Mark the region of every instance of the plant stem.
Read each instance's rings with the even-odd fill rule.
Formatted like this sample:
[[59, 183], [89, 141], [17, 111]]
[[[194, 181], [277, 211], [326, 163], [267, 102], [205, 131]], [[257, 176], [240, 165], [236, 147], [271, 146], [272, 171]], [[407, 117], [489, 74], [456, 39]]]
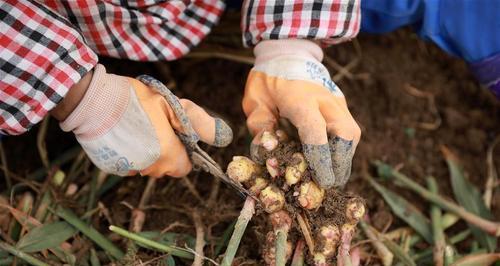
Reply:
[[453, 202], [431, 192], [409, 178], [405, 175], [395, 170], [391, 167], [379, 161], [376, 161], [375, 164], [379, 169], [389, 170], [390, 176], [394, 177], [406, 187], [414, 191], [427, 200], [433, 203], [446, 210], [454, 213], [459, 216], [467, 222], [476, 226], [486, 232], [496, 237], [500, 236], [500, 223], [491, 221], [478, 216], [474, 214], [467, 211], [467, 210]]
[[195, 225], [196, 233], [196, 237], [195, 250], [196, 252], [194, 260], [192, 266], [201, 266], [203, 265], [204, 257], [204, 252], [203, 250], [205, 246], [205, 238], [204, 225], [200, 215], [195, 209], [192, 213], [193, 220]]
[[33, 265], [38, 266], [50, 266], [50, 265], [37, 259], [34, 257], [24, 252], [19, 250], [3, 241], [0, 241], [0, 249], [6, 250], [6, 251], [19, 258]]
[[109, 228], [109, 230], [129, 239], [133, 240], [142, 244], [161, 251], [166, 252], [174, 256], [181, 257], [179, 258], [193, 259], [194, 255], [188, 251], [184, 249], [178, 247], [165, 245], [146, 238], [134, 233], [128, 231], [119, 227], [111, 225]]
[[487, 154], [486, 162], [488, 167], [487, 168], [487, 173], [488, 171], [485, 187], [485, 191], [483, 195], [483, 199], [488, 209], [491, 209], [491, 201], [493, 196], [493, 192], [495, 188], [495, 185], [498, 181], [498, 174], [496, 168], [494, 164], [493, 156], [493, 152], [497, 144], [500, 143], [500, 135], [497, 135], [495, 139], [492, 144], [488, 147]]
[[281, 229], [276, 231], [275, 249], [276, 255], [276, 266], [285, 266], [286, 262], [286, 258], [287, 240], [287, 231]]
[[[448, 238], [448, 241], [450, 245], [446, 245], [448, 246], [453, 245], [462, 241], [466, 239], [471, 233], [470, 229], [467, 229], [453, 236]], [[412, 256], [412, 258], [416, 261], [428, 256], [432, 255], [433, 251], [431, 248], [428, 248], [423, 250], [423, 251]], [[445, 251], [445, 257], [446, 255], [446, 249]]]
[[232, 262], [239, 246], [239, 244], [244, 233], [248, 223], [251, 219], [255, 211], [255, 200], [251, 197], [247, 197], [243, 207], [236, 223], [235, 228], [229, 242], [223, 259], [221, 265], [224, 266], [228, 266], [232, 265]]
[[125, 254], [110, 241], [110, 240], [105, 237], [94, 228], [87, 224], [76, 216], [71, 210], [62, 208], [63, 207], [59, 207], [54, 210], [51, 207], [50, 210], [83, 233], [85, 235], [106, 251], [112, 256], [117, 259], [121, 259]]
[[291, 266], [303, 266], [304, 264], [304, 248], [305, 244], [303, 240], [301, 239], [300, 238], [297, 242], [294, 254], [292, 259]]
[[[434, 261], [435, 266], [444, 266], [444, 253], [446, 244], [443, 230], [442, 225], [442, 215], [441, 210], [436, 204], [431, 204], [430, 211], [434, 241], [434, 246], [433, 250], [434, 256], [433, 255]], [[436, 180], [432, 177], [428, 177], [427, 180], [429, 191], [437, 195], [438, 195], [438, 186]]]
[[444, 265], [450, 265], [454, 262], [455, 258], [455, 252], [454, 248], [450, 245], [446, 245], [444, 252]]
[[243, 55], [224, 53], [225, 52], [211, 51], [194, 51], [190, 53], [187, 57], [196, 58], [217, 58], [224, 59], [237, 62], [246, 64], [253, 65], [255, 60], [253, 57]]
[[340, 245], [338, 248], [337, 261], [337, 265], [342, 265], [347, 266], [352, 264], [351, 258], [350, 255], [351, 243], [353, 236], [354, 232], [354, 228], [346, 227], [347, 226], [342, 226], [341, 230]]

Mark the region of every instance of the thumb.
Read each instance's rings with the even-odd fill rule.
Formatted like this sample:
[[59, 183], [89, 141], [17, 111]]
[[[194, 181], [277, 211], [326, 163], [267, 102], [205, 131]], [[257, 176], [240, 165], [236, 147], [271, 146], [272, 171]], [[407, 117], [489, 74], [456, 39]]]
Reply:
[[[205, 110], [193, 102], [189, 100], [185, 99], [180, 99], [179, 101], [187, 115], [190, 121], [193, 128], [199, 136], [202, 141], [210, 145], [218, 147], [224, 147], [230, 144], [233, 137], [233, 133], [231, 129], [224, 120], [214, 117], [210, 116]], [[181, 123], [173, 123], [175, 126]]]
[[263, 162], [259, 155], [259, 146], [262, 144], [261, 141], [263, 131], [274, 132], [277, 122], [276, 116], [267, 108], [264, 106], [260, 106], [258, 107], [247, 111], [247, 126], [250, 132], [254, 137], [250, 146], [250, 154], [252, 159], [258, 162]]

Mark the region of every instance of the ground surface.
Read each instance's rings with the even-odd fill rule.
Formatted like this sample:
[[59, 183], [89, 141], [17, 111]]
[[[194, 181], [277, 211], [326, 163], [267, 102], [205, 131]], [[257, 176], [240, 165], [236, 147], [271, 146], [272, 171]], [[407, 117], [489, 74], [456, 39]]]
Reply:
[[[485, 90], [479, 87], [464, 63], [443, 53], [435, 46], [422, 42], [407, 30], [403, 30], [383, 36], [372, 36], [362, 35], [357, 39], [360, 49], [356, 49], [352, 42], [326, 49], [327, 54], [340, 65], [355, 65], [350, 70], [351, 75], [342, 77], [337, 83], [345, 94], [352, 113], [364, 132], [354, 160], [354, 170], [347, 189], [355, 192], [366, 198], [370, 212], [376, 226], [383, 227], [391, 214], [387, 210], [386, 205], [376, 192], [361, 179], [360, 170], [363, 162], [379, 159], [401, 167], [402, 171], [420, 182], [429, 174], [437, 178], [442, 192], [449, 195], [448, 170], [438, 147], [445, 145], [457, 154], [463, 163], [470, 179], [483, 189], [486, 173], [486, 151], [489, 145], [500, 132], [500, 102]], [[247, 72], [251, 65], [220, 59], [186, 58], [159, 68], [157, 64], [132, 62], [107, 59], [102, 60], [110, 72], [126, 75], [150, 74], [168, 82], [176, 81], [173, 90], [178, 96], [188, 98], [223, 116], [231, 123], [235, 137], [234, 142], [226, 149], [208, 149], [209, 153], [225, 167], [233, 155], [244, 155], [248, 153], [249, 135], [245, 127], [245, 119], [240, 105]], [[186, 180], [163, 179], [158, 185], [152, 201], [155, 206], [147, 211], [146, 230], [159, 229], [195, 234], [190, 214], [183, 211], [195, 209], [202, 214], [204, 223], [208, 228], [208, 241], [212, 245], [205, 254], [213, 254], [213, 245], [228, 225], [235, 219], [243, 200], [221, 183], [218, 194], [212, 194], [213, 188], [218, 187], [211, 176], [204, 173], [193, 173], [188, 178], [199, 194], [193, 193]], [[7, 137], [3, 142], [11, 170], [22, 176], [41, 167], [36, 146], [37, 127], [29, 133], [18, 137]], [[126, 201], [135, 207], [138, 202], [147, 178], [137, 177], [127, 179], [100, 199], [110, 211], [113, 222], [127, 228], [131, 212], [119, 201]], [[55, 120], [51, 120], [47, 144], [50, 158], [55, 158], [63, 151], [77, 144], [73, 137], [58, 130]], [[256, 241], [265, 233], [257, 228], [254, 221], [243, 241], [243, 246], [237, 255], [250, 262], [260, 259]], [[418, 98], [409, 86], [431, 94], [435, 97], [435, 104], [430, 104], [427, 98]], [[493, 199], [493, 209], [497, 221], [500, 217], [500, 192]], [[432, 129], [420, 127], [421, 122], [434, 123], [438, 117], [442, 121]], [[217, 31], [207, 44], [219, 44], [218, 36], [227, 36]], [[424, 209], [428, 206], [413, 195], [414, 202]], [[239, 38], [234, 35], [230, 41], [222, 41], [238, 46]], [[496, 165], [500, 165], [500, 149], [496, 149]], [[101, 218], [101, 230], [105, 231], [107, 222]], [[83, 184], [89, 180], [83, 176], [77, 183]], [[329, 67], [333, 77], [339, 72]], [[351, 63], [357, 59], [358, 64]], [[410, 193], [402, 194], [411, 197]]]

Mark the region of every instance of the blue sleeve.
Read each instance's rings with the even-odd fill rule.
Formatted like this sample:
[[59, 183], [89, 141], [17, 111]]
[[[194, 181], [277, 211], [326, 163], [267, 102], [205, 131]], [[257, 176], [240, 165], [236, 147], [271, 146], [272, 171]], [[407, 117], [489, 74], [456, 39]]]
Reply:
[[419, 0], [400, 0], [402, 1], [394, 0], [361, 0], [361, 12], [362, 16], [361, 25], [361, 31], [372, 33], [384, 33], [392, 31], [404, 26], [411, 25], [419, 25], [423, 17], [423, 1]]
[[423, 39], [431, 40], [448, 53], [462, 58], [469, 63], [477, 62], [500, 53], [500, 1], [496, 0], [365, 0], [361, 2], [362, 18], [361, 30], [365, 32], [376, 33], [388, 32], [404, 26], [412, 26]]

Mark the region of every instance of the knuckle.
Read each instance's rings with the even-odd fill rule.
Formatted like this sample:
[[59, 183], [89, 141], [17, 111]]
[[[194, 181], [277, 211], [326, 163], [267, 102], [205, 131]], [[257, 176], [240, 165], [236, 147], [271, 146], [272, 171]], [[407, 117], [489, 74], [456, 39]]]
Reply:
[[183, 177], [187, 175], [191, 172], [192, 166], [189, 162], [181, 166], [175, 167], [177, 168], [173, 170], [171, 174], [169, 174], [170, 176], [175, 177]]
[[353, 135], [353, 139], [355, 143], [358, 143], [361, 137], [362, 133], [360, 126], [355, 122], [354, 121], [352, 127], [351, 125], [351, 130]]
[[192, 101], [187, 99], [179, 99], [179, 102], [184, 109], [187, 110], [191, 109], [192, 108], [197, 105]]

